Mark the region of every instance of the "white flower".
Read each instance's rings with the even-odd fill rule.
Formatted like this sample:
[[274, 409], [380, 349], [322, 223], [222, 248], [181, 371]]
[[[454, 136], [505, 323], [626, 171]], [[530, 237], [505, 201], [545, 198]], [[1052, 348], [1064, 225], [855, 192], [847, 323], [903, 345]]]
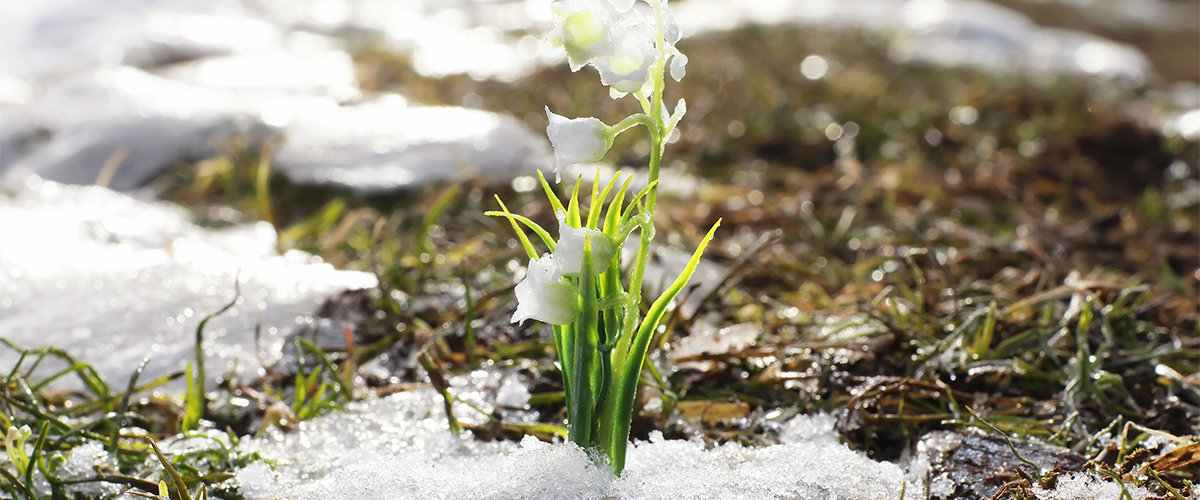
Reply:
[[546, 107], [548, 121], [547, 134], [554, 150], [555, 160], [554, 168], [557, 176], [563, 166], [584, 162], [597, 161], [601, 159], [612, 145], [613, 137], [608, 126], [594, 117], [570, 119], [552, 112]]
[[611, 14], [610, 8], [599, 0], [557, 0], [553, 6], [557, 20], [551, 34], [551, 41], [556, 45], [561, 45], [566, 49], [570, 65], [573, 71], [577, 71], [596, 57], [609, 52], [609, 28]]
[[[556, 22], [550, 36], [552, 43], [565, 47], [571, 68], [574, 72], [586, 65], [592, 65], [599, 71], [602, 82], [613, 89], [618, 95], [640, 91], [650, 82], [649, 69], [660, 56], [654, 19], [648, 18], [644, 9], [633, 8], [637, 0], [556, 0], [553, 5], [556, 16]], [[679, 31], [673, 20], [673, 16], [663, 2], [661, 7], [667, 15], [665, 53], [677, 53], [673, 46], [678, 39]], [[649, 2], [653, 7], [659, 0]]]
[[583, 251], [585, 238], [590, 238], [593, 261], [593, 273], [600, 274], [607, 270], [610, 266], [616, 246], [612, 239], [600, 230], [584, 228], [573, 228], [565, 222], [565, 215], [559, 214], [559, 238], [553, 256], [562, 274], [577, 274], [582, 272]]
[[625, 36], [613, 43], [613, 49], [610, 54], [597, 58], [592, 62], [600, 74], [602, 83], [622, 92], [631, 93], [641, 90], [649, 79], [649, 70], [659, 54], [648, 31], [634, 26], [630, 27]]
[[561, 278], [563, 274], [555, 256], [550, 254], [545, 254], [540, 258], [530, 261], [525, 279], [516, 285], [515, 292], [518, 302], [517, 308], [510, 322], [521, 323], [528, 319], [532, 319], [554, 325], [568, 324], [576, 318], [579, 309], [578, 300], [578, 289]]

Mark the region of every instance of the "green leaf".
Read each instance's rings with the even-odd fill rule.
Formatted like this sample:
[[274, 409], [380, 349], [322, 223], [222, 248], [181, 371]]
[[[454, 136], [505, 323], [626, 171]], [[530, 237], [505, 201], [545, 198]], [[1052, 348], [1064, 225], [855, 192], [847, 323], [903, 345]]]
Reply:
[[[504, 211], [488, 211], [483, 214], [487, 216], [496, 216], [509, 218], [510, 222], [515, 221], [520, 222], [531, 229], [542, 241], [548, 247], [551, 252], [555, 249], [556, 243], [547, 231], [535, 222], [523, 216], [509, 212], [505, 209]], [[526, 249], [527, 253], [532, 250], [532, 246]], [[535, 254], [530, 258], [536, 258]]]
[[192, 363], [188, 361], [185, 371], [186, 390], [185, 395], [185, 411], [181, 425], [181, 429], [186, 432], [198, 429], [200, 420], [204, 409], [203, 398], [204, 397], [196, 381]]
[[581, 226], [581, 220], [579, 202], [579, 191], [582, 179], [582, 176], [578, 176], [573, 188], [571, 197], [569, 201], [566, 213], [566, 223], [572, 227], [577, 228]]
[[[172, 498], [190, 499], [191, 495], [183, 478], [161, 451], [153, 439], [147, 436], [145, 439], [151, 446], [155, 454], [166, 471], [166, 475], [171, 481], [170, 485], [174, 487], [177, 496]], [[163, 486], [162, 483], [160, 483], [160, 492]]]
[[565, 214], [567, 211], [550, 185], [546, 180], [540, 169], [537, 173], [539, 181], [556, 215], [561, 212]]
[[718, 220], [704, 237], [685, 268], [673, 283], [654, 301], [639, 328], [622, 367], [615, 367], [620, 371], [617, 376], [615, 391], [612, 395], [616, 400], [611, 414], [605, 416], [607, 421], [612, 422], [613, 429], [610, 435], [611, 442], [605, 444], [609, 449], [615, 472], [619, 475], [623, 469], [632, 415], [632, 409], [637, 390], [641, 369], [645, 359], [651, 338], [659, 325], [668, 306], [686, 285], [698, 265], [703, 253], [722, 221]]
[[594, 419], [596, 404], [593, 391], [598, 382], [597, 366], [597, 334], [598, 312], [591, 240], [590, 234], [584, 240], [580, 280], [581, 310], [574, 323], [575, 331], [575, 341], [571, 348], [573, 391], [568, 400], [569, 410], [568, 430], [571, 441], [584, 448], [590, 447], [593, 443], [591, 432], [595, 424]]
[[622, 174], [618, 171], [599, 194], [597, 194], [597, 189], [599, 185], [599, 169], [596, 170], [596, 177], [593, 186], [593, 194], [589, 211], [586, 227], [591, 228], [597, 228], [600, 221], [601, 210], [611, 190], [619, 179]]
[[603, 230], [607, 234], [615, 239], [619, 230], [622, 210], [626, 193], [628, 188], [634, 179], [634, 175], [630, 175], [614, 197], [607, 209]]
[[517, 223], [516, 215], [512, 214], [501, 200], [497, 194], [495, 198], [501, 207], [503, 215], [508, 218], [510, 223], [517, 235], [530, 259], [534, 259], [538, 258], [538, 253], [523, 231]]
[[639, 204], [658, 183], [656, 179], [637, 193], [635, 197], [631, 200], [622, 217], [620, 226], [625, 226], [632, 217], [634, 211], [639, 205]]

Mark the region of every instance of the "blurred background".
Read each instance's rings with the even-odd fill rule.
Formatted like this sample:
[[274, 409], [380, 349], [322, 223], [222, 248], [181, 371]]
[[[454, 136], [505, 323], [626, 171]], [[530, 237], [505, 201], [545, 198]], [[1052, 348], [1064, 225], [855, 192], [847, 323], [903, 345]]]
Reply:
[[[685, 36], [679, 47], [690, 59], [686, 79], [668, 86], [667, 102], [685, 97], [689, 111], [665, 157], [658, 280], [669, 279], [715, 218], [725, 221], [686, 299], [657, 343], [661, 368], [634, 431], [742, 442], [769, 440], [770, 411], [841, 411], [837, 427], [845, 441], [880, 458], [896, 458], [922, 433], [945, 427], [958, 398], [974, 397], [981, 411], [1004, 416], [1004, 430], [1084, 450], [1093, 434], [1122, 417], [1177, 435], [1196, 434], [1200, 411], [1197, 320], [1200, 274], [1200, 0], [678, 0], [671, 3]], [[0, 4], [0, 201], [13, 207], [73, 204], [119, 237], [145, 221], [105, 207], [107, 198], [53, 191], [33, 179], [104, 187], [174, 204], [206, 231], [259, 223], [257, 233], [220, 243], [225, 252], [306, 252], [325, 264], [378, 277], [315, 274], [305, 285], [253, 274], [248, 290], [265, 290], [256, 306], [265, 312], [299, 291], [308, 302], [267, 323], [267, 339], [311, 336], [341, 361], [372, 362], [360, 382], [377, 389], [420, 378], [415, 352], [434, 352], [451, 372], [489, 363], [520, 367], [534, 395], [559, 391], [547, 344], [534, 327], [510, 325], [512, 283], [526, 262], [506, 223], [483, 217], [498, 193], [511, 208], [547, 225], [554, 217], [532, 175], [550, 166], [544, 109], [614, 122], [636, 110], [632, 100], [612, 100], [590, 68], [574, 74], [542, 37], [552, 22], [548, 0], [112, 0], [18, 0]], [[99, 327], [113, 306], [39, 282], [36, 259], [16, 251], [16, 240], [66, 224], [32, 209], [0, 213], [11, 229], [0, 242], [0, 326], [33, 343], [63, 344]], [[168, 344], [227, 298], [231, 272], [183, 287], [188, 299], [155, 306], [135, 317]], [[650, 148], [645, 138], [624, 134], [601, 165], [582, 165], [564, 177], [643, 168]], [[55, 320], [50, 336], [29, 298], [55, 304], [70, 299], [99, 316]], [[243, 344], [220, 357], [253, 364], [249, 313], [219, 333]], [[126, 377], [143, 344], [108, 369], [112, 377]], [[551, 402], [538, 407], [549, 422], [560, 408]], [[175, 278], [142, 275], [140, 286]], [[73, 283], [77, 276], [64, 271], [51, 282]], [[364, 358], [345, 346], [373, 346]]]

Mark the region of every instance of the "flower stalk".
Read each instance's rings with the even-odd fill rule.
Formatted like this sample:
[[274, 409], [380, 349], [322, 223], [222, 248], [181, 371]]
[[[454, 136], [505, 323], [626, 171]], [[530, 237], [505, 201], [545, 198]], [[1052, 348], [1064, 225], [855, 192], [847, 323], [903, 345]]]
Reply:
[[[642, 125], [650, 135], [649, 183], [630, 197], [633, 176], [616, 175], [602, 186], [597, 172], [585, 214], [580, 192], [582, 178], [578, 178], [565, 205], [539, 170], [538, 178], [558, 218], [558, 240], [533, 220], [513, 213], [497, 198], [501, 210], [487, 214], [507, 218], [531, 261], [525, 277], [516, 287], [518, 306], [512, 321], [538, 320], [551, 326], [562, 372], [567, 405], [568, 439], [581, 447], [600, 450], [618, 476], [624, 468], [634, 402], [650, 342], [671, 303], [686, 285], [721, 221], [712, 226], [679, 276], [652, 303], [645, 316], [641, 314], [643, 283], [655, 230], [654, 222], [663, 153], [669, 138], [687, 109], [682, 98], [669, 115], [663, 101], [667, 73], [677, 81], [684, 76], [687, 59], [675, 46], [681, 33], [666, 0], [556, 0], [553, 5], [558, 20], [549, 38], [564, 48], [573, 71], [593, 65], [614, 99], [632, 95], [642, 110], [610, 126], [595, 118], [566, 118], [547, 109], [547, 133], [554, 148], [556, 180], [565, 165], [602, 160], [617, 135]], [[636, 230], [639, 243], [627, 273], [622, 269], [619, 249]], [[540, 254], [525, 230], [532, 231], [550, 252]]]

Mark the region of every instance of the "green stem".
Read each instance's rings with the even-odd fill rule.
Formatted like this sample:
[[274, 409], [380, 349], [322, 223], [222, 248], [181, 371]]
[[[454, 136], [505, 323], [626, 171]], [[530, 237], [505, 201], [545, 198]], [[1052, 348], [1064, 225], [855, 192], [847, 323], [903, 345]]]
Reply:
[[614, 137], [627, 130], [635, 126], [640, 125], [644, 126], [649, 130], [653, 130], [654, 124], [647, 114], [638, 113], [627, 117], [613, 126], [609, 127], [609, 131]]
[[[663, 13], [661, 4], [656, 4], [657, 34], [661, 54], [650, 72], [655, 82], [645, 115], [648, 119], [646, 126], [651, 135], [651, 153], [649, 161], [649, 182], [652, 186], [645, 197], [644, 205], [648, 220], [641, 227], [639, 247], [629, 285], [628, 302], [615, 349], [612, 353], [613, 387], [610, 391], [611, 395], [605, 399], [601, 413], [605, 425], [601, 428], [598, 439], [613, 465], [615, 473], [619, 475], [623, 469], [632, 413], [632, 402], [635, 398], [642, 364], [645, 356], [645, 349], [634, 347], [634, 356], [630, 357], [636, 329], [647, 327], [639, 324], [642, 286], [651, 245], [655, 235], [654, 220], [657, 198], [657, 185], [666, 138], [666, 125], [663, 120], [664, 67], [665, 63]], [[639, 97], [645, 109], [647, 103]]]

